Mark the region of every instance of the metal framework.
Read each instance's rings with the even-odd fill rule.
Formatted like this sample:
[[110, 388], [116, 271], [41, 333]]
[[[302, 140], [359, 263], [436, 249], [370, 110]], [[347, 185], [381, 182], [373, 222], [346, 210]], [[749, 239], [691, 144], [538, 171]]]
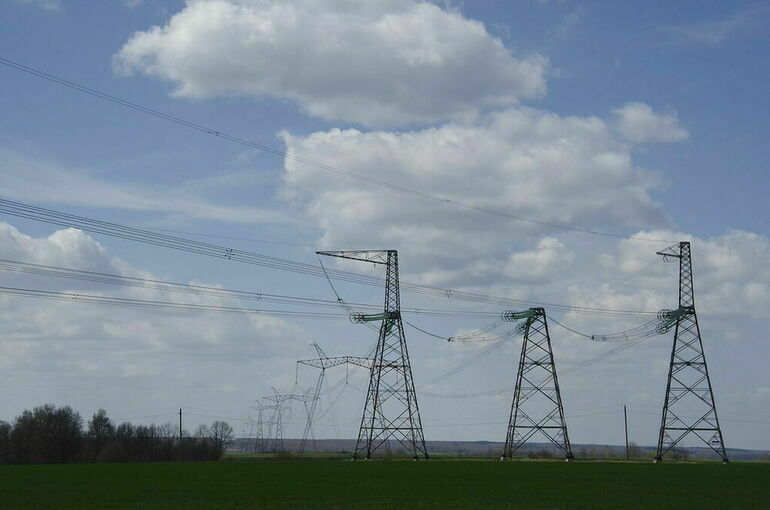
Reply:
[[307, 415], [307, 420], [303, 435], [297, 455], [302, 455], [305, 450], [308, 437], [312, 430], [312, 421], [315, 414], [325, 376], [325, 369], [345, 364], [350, 364], [370, 369], [372, 364], [372, 360], [368, 358], [350, 356], [328, 357], [317, 343], [313, 342], [311, 345], [316, 351], [319, 357], [314, 359], [298, 360], [297, 363], [319, 369], [320, 371], [312, 397], [311, 406]]
[[[265, 422], [265, 413], [268, 411], [274, 411], [274, 406], [263, 405], [258, 399], [255, 406], [249, 406], [249, 420], [250, 432], [249, 437], [254, 437], [253, 449], [253, 453], [264, 453], [266, 450], [266, 442], [264, 430]], [[255, 419], [251, 412], [256, 412], [257, 418]], [[268, 427], [273, 427], [270, 423]], [[270, 436], [271, 430], [268, 433]]]
[[[273, 453], [284, 452], [283, 431], [283, 408], [285, 403], [291, 401], [298, 401], [303, 403], [307, 420], [306, 424], [310, 421], [309, 417], [310, 413], [307, 403], [313, 401], [314, 397], [308, 393], [306, 394], [296, 394], [292, 393], [286, 394], [281, 394], [273, 387], [273, 394], [262, 398], [262, 399], [274, 402], [274, 406], [267, 406], [273, 410], [273, 414], [270, 424], [275, 424], [275, 434], [273, 437]], [[312, 434], [312, 429], [309, 433]]]
[[398, 255], [396, 250], [351, 251], [317, 252], [317, 254], [367, 262], [386, 266], [384, 310], [382, 314], [369, 315], [357, 314], [350, 319], [356, 322], [382, 321], [370, 372], [370, 379], [357, 442], [353, 458], [370, 458], [380, 448], [388, 449], [393, 438], [416, 459], [421, 457], [428, 458], [419, 411], [400, 310]]
[[688, 435], [694, 434], [718, 455], [725, 463], [729, 462], [726, 452], [717, 414], [715, 402], [695, 308], [691, 247], [689, 242], [682, 242], [656, 253], [666, 258], [671, 257], [679, 259], [679, 307], [676, 311], [675, 330], [657, 450], [655, 461], [660, 463], [666, 454], [676, 449], [680, 442]]
[[511, 311], [503, 313], [502, 319], [509, 322], [523, 320], [517, 327], [517, 331], [523, 335], [523, 340], [514, 393], [504, 450], [501, 460], [512, 458], [515, 452], [539, 433], [544, 436], [560, 450], [568, 461], [574, 458], [569, 440], [545, 312], [543, 308], [532, 308], [526, 311], [516, 312]]
[[[269, 450], [268, 445], [272, 442], [272, 448], [270, 449], [273, 453], [277, 453], [285, 451], [283, 437], [283, 415], [284, 401], [278, 399], [278, 393], [273, 389], [275, 395], [263, 397], [263, 399], [274, 403], [271, 405], [264, 405], [260, 406], [260, 418], [265, 411], [270, 410], [271, 414], [270, 418], [267, 422], [268, 434], [267, 438], [262, 437], [262, 452]], [[262, 433], [261, 426], [258, 430]]]

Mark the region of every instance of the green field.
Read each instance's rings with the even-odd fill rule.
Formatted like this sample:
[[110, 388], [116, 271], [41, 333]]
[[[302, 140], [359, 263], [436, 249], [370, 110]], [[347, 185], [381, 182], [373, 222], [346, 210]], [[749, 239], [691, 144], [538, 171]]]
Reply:
[[713, 508], [770, 508], [770, 463], [697, 463], [687, 464], [615, 463], [509, 462], [452, 460], [359, 462], [320, 460], [274, 460], [270, 461], [146, 464], [97, 464], [26, 466], [0, 466], [0, 506], [3, 510], [20, 509], [221, 509], [320, 508], [361, 509], [526, 508], [538, 509]]

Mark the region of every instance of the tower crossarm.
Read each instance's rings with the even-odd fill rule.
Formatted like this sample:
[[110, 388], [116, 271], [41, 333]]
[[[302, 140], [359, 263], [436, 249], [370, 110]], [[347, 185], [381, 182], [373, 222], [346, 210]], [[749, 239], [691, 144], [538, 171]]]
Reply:
[[501, 314], [501, 319], [506, 322], [514, 322], [518, 320], [527, 319], [531, 318], [539, 314], [545, 313], [542, 308], [531, 308], [526, 310], [520, 311], [509, 310], [505, 311]]
[[400, 312], [396, 311], [387, 311], [383, 312], [374, 314], [366, 314], [359, 312], [355, 312], [350, 314], [350, 321], [355, 324], [359, 324], [368, 322], [372, 322], [383, 321], [389, 319], [395, 319], [400, 316]]
[[340, 250], [338, 251], [317, 251], [316, 254], [320, 255], [361, 261], [384, 265], [388, 265], [388, 253], [395, 250]]
[[320, 369], [325, 369], [345, 364], [351, 364], [366, 368], [371, 368], [372, 360], [369, 358], [349, 356], [340, 356], [336, 357], [330, 357], [313, 359], [299, 360], [296, 363]]

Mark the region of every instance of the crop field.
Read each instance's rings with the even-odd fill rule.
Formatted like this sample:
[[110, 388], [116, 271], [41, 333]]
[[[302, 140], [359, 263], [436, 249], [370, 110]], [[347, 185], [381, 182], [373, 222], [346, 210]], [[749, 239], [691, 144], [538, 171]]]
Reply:
[[606, 462], [589, 463], [535, 462], [527, 461], [503, 463], [487, 460], [376, 461], [364, 462], [317, 460], [228, 461], [205, 463], [91, 464], [20, 466], [0, 466], [0, 509], [248, 509], [299, 508], [373, 509], [516, 508], [532, 509], [705, 508], [768, 508], [770, 500], [770, 463], [670, 463], [666, 464]]

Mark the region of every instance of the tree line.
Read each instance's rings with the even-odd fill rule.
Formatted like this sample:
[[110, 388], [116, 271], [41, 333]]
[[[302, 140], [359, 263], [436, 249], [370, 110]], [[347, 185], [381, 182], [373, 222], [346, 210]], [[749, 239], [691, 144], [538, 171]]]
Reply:
[[0, 421], [0, 464], [39, 464], [83, 462], [150, 462], [173, 461], [210, 461], [219, 459], [234, 438], [232, 426], [222, 421], [215, 421], [210, 426], [202, 425], [192, 434], [183, 430], [180, 437], [179, 429], [170, 423], [158, 425], [135, 425], [126, 421], [115, 425], [102, 408], [85, 424], [80, 414], [69, 406], [57, 407], [51, 404], [47, 404], [23, 411], [12, 423]]

